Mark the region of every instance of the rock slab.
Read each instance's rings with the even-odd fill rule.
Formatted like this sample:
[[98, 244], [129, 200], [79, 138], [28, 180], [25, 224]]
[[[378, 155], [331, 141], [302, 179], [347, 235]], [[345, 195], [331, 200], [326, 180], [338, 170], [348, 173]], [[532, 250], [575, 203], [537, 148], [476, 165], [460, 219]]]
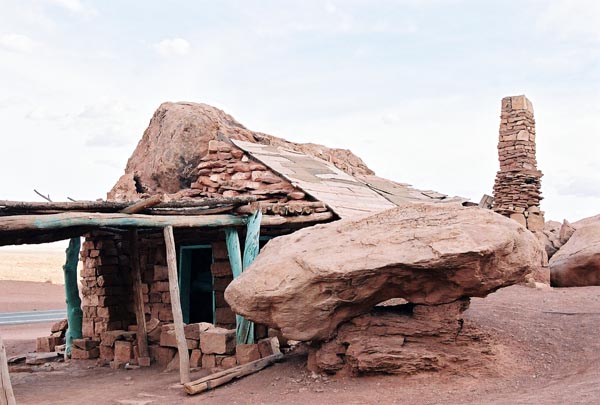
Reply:
[[252, 265], [226, 289], [225, 298], [235, 312], [256, 322], [280, 329], [287, 338], [303, 341], [326, 341], [333, 337], [339, 325], [357, 316], [367, 313], [377, 304], [392, 298], [403, 298], [414, 304], [434, 305], [450, 303], [464, 297], [474, 296], [482, 297], [500, 288], [523, 281], [524, 276], [541, 267], [542, 247], [534, 235], [514, 221], [488, 210], [457, 205], [416, 203], [405, 205], [357, 220], [345, 220], [304, 229], [270, 241]]
[[600, 285], [600, 218], [596, 221], [583, 222], [574, 231], [568, 240], [551, 259], [549, 263], [551, 274], [551, 282], [552, 286], [561, 287], [571, 287]]

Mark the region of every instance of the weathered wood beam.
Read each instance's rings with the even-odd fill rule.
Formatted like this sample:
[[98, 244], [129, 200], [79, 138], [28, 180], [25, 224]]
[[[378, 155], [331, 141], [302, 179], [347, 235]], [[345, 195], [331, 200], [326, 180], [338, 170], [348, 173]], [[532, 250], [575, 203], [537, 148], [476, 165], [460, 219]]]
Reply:
[[138, 346], [138, 364], [145, 367], [150, 365], [150, 358], [148, 348], [146, 324], [143, 297], [143, 293], [140, 266], [139, 258], [138, 239], [138, 234], [137, 229], [130, 229], [129, 234], [130, 264], [131, 264], [133, 284], [133, 294], [137, 327], [136, 335]]
[[155, 195], [140, 201], [136, 202], [131, 205], [120, 211], [122, 213], [129, 214], [133, 214], [141, 212], [145, 209], [153, 207], [157, 205], [162, 202], [162, 195]]
[[264, 226], [291, 225], [304, 225], [312, 223], [328, 222], [334, 219], [335, 215], [331, 212], [324, 212], [322, 213], [315, 213], [308, 215], [291, 216], [287, 217], [276, 215], [264, 215], [262, 218], [261, 225]]
[[10, 378], [7, 359], [5, 347], [2, 339], [0, 336], [0, 405], [16, 405], [16, 401], [14, 395]]
[[[137, 201], [126, 201], [122, 202], [112, 201], [86, 201], [64, 202], [29, 202], [5, 200], [0, 200], [0, 213], [7, 212], [53, 211], [77, 211], [100, 212], [116, 212], [125, 209]], [[157, 204], [154, 208], [196, 208], [203, 207], [210, 208], [228, 205], [238, 206], [250, 203], [256, 201], [256, 197], [252, 196], [242, 196], [230, 198], [210, 198], [168, 201]]]
[[70, 238], [69, 244], [66, 250], [66, 261], [63, 267], [64, 275], [67, 310], [68, 328], [66, 334], [66, 341], [65, 356], [71, 356], [71, 347], [73, 339], [78, 339], [82, 338], [82, 322], [83, 314], [81, 308], [81, 300], [79, 296], [77, 268], [81, 243], [79, 237]]
[[37, 244], [46, 243], [70, 239], [73, 237], [81, 236], [95, 229], [94, 227], [75, 227], [73, 228], [67, 228], [48, 231], [29, 231], [25, 230], [8, 232], [0, 232], [0, 246], [10, 245], [33, 244]]
[[228, 212], [233, 211], [236, 207], [233, 205], [227, 205], [214, 208], [193, 207], [175, 208], [156, 208], [150, 209], [148, 213], [152, 215], [210, 215]]
[[198, 394], [220, 386], [234, 379], [243, 377], [259, 371], [283, 358], [283, 354], [279, 353], [274, 354], [249, 363], [228, 369], [202, 378], [188, 383], [184, 384], [184, 389], [187, 394], [192, 395]]
[[311, 210], [310, 213], [316, 209], [325, 211], [327, 208], [323, 202], [312, 202], [304, 201], [280, 203], [267, 203], [259, 201], [255, 204], [241, 206], [235, 209], [236, 212], [242, 214], [252, 214], [259, 207], [263, 213], [277, 213], [277, 211], [284, 211], [286, 210], [293, 214], [299, 214], [306, 215], [307, 210]]
[[96, 226], [121, 227], [163, 227], [167, 226], [180, 227], [207, 227], [238, 226], [245, 225], [246, 218], [230, 215], [192, 216], [154, 216], [138, 214], [70, 212], [69, 213], [46, 215], [21, 215], [0, 217], [0, 232], [23, 230], [43, 230], [76, 227]]
[[187, 342], [185, 336], [183, 318], [180, 302], [180, 297], [178, 283], [177, 264], [175, 244], [172, 225], [164, 227], [164, 235], [166, 247], [168, 272], [170, 296], [174, 322], [174, 328], [178, 347], [180, 376], [180, 381], [182, 384], [190, 382], [190, 375], [189, 356]]

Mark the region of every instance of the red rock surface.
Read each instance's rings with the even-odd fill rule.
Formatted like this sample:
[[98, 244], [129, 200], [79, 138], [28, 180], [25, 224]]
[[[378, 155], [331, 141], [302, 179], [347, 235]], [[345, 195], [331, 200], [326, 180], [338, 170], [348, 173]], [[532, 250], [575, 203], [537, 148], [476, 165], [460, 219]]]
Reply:
[[286, 337], [297, 340], [329, 340], [340, 324], [371, 310], [376, 304], [392, 298], [403, 298], [412, 303], [430, 305], [450, 303], [462, 297], [487, 295], [499, 288], [521, 282], [527, 274], [539, 268], [542, 260], [542, 248], [533, 234], [513, 221], [488, 210], [457, 205], [427, 204], [409, 204], [358, 220], [345, 220], [303, 229], [290, 235], [279, 237], [269, 242], [253, 264], [226, 289], [225, 298], [234, 311], [256, 322], [280, 329]]
[[171, 194], [188, 188], [198, 177], [194, 172], [208, 152], [209, 141], [231, 139], [281, 146], [321, 158], [330, 162], [350, 174], [368, 175], [373, 173], [362, 160], [347, 150], [330, 148], [314, 144], [297, 144], [269, 135], [249, 130], [223, 111], [209, 105], [186, 102], [172, 103], [162, 103], [154, 114], [147, 129], [128, 162], [123, 175], [108, 194], [108, 199], [121, 200], [137, 200], [142, 193], [152, 194], [161, 193]]

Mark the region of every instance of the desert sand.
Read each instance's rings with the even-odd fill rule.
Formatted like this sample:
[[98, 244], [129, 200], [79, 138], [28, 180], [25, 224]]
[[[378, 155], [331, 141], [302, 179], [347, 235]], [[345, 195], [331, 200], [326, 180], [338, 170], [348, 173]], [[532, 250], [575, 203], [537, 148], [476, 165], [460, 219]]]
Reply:
[[0, 280], [26, 281], [37, 282], [44, 282], [56, 284], [64, 284], [64, 278], [62, 269], [65, 259], [65, 255], [64, 250], [38, 248], [34, 247], [20, 248], [6, 248], [0, 248]]

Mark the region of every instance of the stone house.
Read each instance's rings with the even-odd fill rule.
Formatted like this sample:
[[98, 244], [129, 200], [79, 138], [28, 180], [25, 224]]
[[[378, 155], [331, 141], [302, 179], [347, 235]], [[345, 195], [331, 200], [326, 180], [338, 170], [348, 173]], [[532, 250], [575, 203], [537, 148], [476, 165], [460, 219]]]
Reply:
[[[99, 358], [117, 366], [125, 362], [142, 363], [141, 356], [167, 365], [176, 354], [177, 342], [172, 324], [180, 311], [193, 365], [197, 367], [232, 366], [241, 361], [235, 354], [235, 344], [250, 344], [267, 337], [270, 331], [263, 325], [250, 325], [232, 312], [224, 297], [226, 287], [251, 261], [257, 250], [271, 239], [306, 226], [378, 212], [412, 201], [464, 202], [432, 191], [423, 191], [375, 176], [358, 158], [349, 152], [312, 145], [294, 144], [281, 139], [249, 131], [221, 111], [208, 106], [188, 103], [165, 103], [156, 113], [126, 168], [126, 173], [109, 193], [107, 201], [60, 203], [20, 203], [0, 202], [1, 228], [0, 244], [37, 243], [84, 236], [80, 251], [82, 311], [81, 334], [73, 347], [72, 358]], [[172, 227], [179, 299], [173, 299], [173, 278], [169, 273], [169, 241], [164, 230]], [[210, 339], [199, 339], [202, 332], [216, 335], [211, 349], [201, 346], [210, 344]], [[166, 139], [172, 143], [161, 144]]]

